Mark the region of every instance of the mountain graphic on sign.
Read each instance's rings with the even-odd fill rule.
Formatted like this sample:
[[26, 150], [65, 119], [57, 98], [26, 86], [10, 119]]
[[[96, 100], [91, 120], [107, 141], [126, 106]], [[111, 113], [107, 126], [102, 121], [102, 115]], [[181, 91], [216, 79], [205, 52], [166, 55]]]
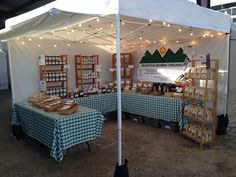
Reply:
[[153, 55], [147, 50], [145, 53], [145, 54], [142, 58], [140, 62], [141, 63], [156, 63], [156, 60], [154, 56], [153, 58]]
[[155, 58], [156, 62], [157, 63], [161, 63], [165, 62], [162, 57], [158, 50], [155, 50], [155, 51], [152, 56], [153, 57]]
[[175, 62], [184, 62], [187, 57], [186, 53], [185, 55], [183, 49], [181, 48], [179, 48], [177, 52], [175, 54]]
[[140, 63], [182, 63], [184, 62], [186, 57], [187, 57], [186, 54], [183, 53], [183, 49], [181, 48], [180, 47], [176, 53], [175, 53], [170, 49], [169, 48], [163, 57], [162, 57], [159, 52], [158, 50], [154, 50], [156, 51], [152, 54], [147, 50], [141, 60]]
[[175, 58], [175, 54], [173, 53], [171, 49], [168, 49], [164, 56], [163, 57], [163, 58], [166, 63], [170, 63], [174, 62]]

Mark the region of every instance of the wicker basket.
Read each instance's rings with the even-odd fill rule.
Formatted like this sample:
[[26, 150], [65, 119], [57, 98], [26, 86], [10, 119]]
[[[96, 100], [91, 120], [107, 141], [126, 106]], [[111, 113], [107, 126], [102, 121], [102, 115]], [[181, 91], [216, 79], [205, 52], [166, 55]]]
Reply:
[[141, 87], [140, 90], [141, 93], [144, 94], [150, 94], [152, 88], [150, 87]]
[[36, 100], [32, 101], [32, 105], [38, 107], [42, 104], [46, 103], [46, 100], [48, 99], [44, 99], [42, 100]]
[[56, 100], [51, 99], [53, 100], [46, 99], [48, 100], [43, 101], [36, 105], [38, 108], [43, 109], [44, 109], [44, 107], [54, 102]]
[[155, 96], [161, 96], [163, 94], [159, 91], [154, 91], [153, 94]]
[[63, 107], [57, 110], [59, 114], [64, 115], [68, 115], [72, 114], [78, 110], [79, 106], [78, 104], [72, 104], [69, 108], [65, 109], [63, 109]]
[[44, 107], [44, 110], [48, 112], [54, 112], [58, 110], [58, 109], [63, 107], [64, 103], [61, 101], [56, 101], [54, 102], [49, 104]]
[[165, 92], [164, 95], [170, 97], [174, 96], [173, 95], [173, 92]]
[[173, 96], [176, 98], [183, 98], [183, 93], [173, 93]]

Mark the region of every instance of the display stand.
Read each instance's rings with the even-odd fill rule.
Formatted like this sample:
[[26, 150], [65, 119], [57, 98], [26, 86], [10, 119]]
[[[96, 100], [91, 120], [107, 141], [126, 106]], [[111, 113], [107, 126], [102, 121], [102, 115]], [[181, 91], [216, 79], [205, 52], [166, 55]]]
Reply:
[[[121, 79], [126, 81], [127, 80], [132, 81], [133, 69], [133, 64], [132, 57], [130, 53], [122, 53], [120, 54], [121, 64]], [[116, 56], [115, 52], [112, 56], [112, 67], [115, 68], [116, 68]], [[117, 81], [116, 80], [116, 72], [113, 72], [113, 82]]]
[[46, 91], [49, 96], [56, 96], [64, 98], [68, 96], [68, 74], [67, 59], [67, 55], [62, 55], [60, 56], [45, 56], [44, 61], [44, 62], [40, 64], [40, 83], [41, 91]]
[[75, 55], [75, 72], [76, 84], [76, 88], [83, 90], [87, 87], [91, 86], [99, 88], [99, 69], [95, 67], [98, 66], [99, 66], [99, 56], [97, 55], [87, 56]]
[[192, 60], [192, 67], [189, 72], [185, 73], [185, 78], [192, 79], [192, 86], [184, 88], [183, 101], [183, 117], [187, 118], [188, 123], [184, 125], [181, 131], [181, 134], [199, 143], [201, 150], [205, 144], [212, 145], [215, 143], [216, 131], [216, 118], [217, 102], [218, 74], [219, 60], [211, 60], [211, 67], [207, 70], [205, 63], [203, 66], [202, 61], [198, 60]]

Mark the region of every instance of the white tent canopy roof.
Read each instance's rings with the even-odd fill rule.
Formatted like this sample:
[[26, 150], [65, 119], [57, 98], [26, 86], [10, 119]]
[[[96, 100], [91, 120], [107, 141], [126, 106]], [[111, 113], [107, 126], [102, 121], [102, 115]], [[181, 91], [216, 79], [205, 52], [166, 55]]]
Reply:
[[[201, 7], [191, 2], [183, 0], [179, 0], [175, 1], [171, 0], [135, 0], [131, 1], [119, 0], [101, 0], [97, 1], [89, 0], [61, 0], [41, 8], [40, 10], [41, 14], [33, 18], [31, 15], [27, 15], [32, 18], [16, 24], [17, 20], [19, 22], [21, 18], [17, 17], [7, 20], [14, 25], [0, 31], [0, 40], [13, 38], [22, 35], [35, 35], [53, 30], [78, 23], [82, 23], [89, 20], [96, 15], [105, 16], [118, 13], [123, 16], [134, 17], [144, 19], [151, 19], [155, 21], [165, 22], [177, 25], [204, 29], [229, 33], [230, 31], [230, 17], [227, 15]], [[54, 7], [61, 10], [52, 9], [48, 11], [48, 7]], [[82, 15], [80, 14], [88, 14], [86, 15]]]

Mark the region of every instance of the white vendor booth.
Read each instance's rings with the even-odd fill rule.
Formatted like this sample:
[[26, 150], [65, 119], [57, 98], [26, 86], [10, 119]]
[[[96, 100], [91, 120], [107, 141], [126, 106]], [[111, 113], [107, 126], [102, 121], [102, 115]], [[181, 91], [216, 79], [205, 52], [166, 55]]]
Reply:
[[[27, 14], [32, 14], [29, 16], [23, 15], [7, 20], [6, 29], [0, 31], [0, 39], [8, 42], [10, 66], [12, 90], [13, 102], [15, 103], [27, 100], [28, 97], [34, 93], [39, 91], [39, 72], [38, 59], [39, 55], [68, 55], [69, 79], [69, 88], [75, 88], [74, 67], [74, 55], [78, 54], [85, 55], [99, 54], [101, 69], [101, 84], [111, 80], [111, 74], [109, 70], [111, 66], [111, 57], [112, 53], [126, 52], [131, 52], [134, 60], [134, 69], [133, 80], [139, 80], [157, 82], [173, 82], [183, 71], [182, 66], [163, 67], [159, 66], [145, 66], [154, 72], [148, 74], [144, 72], [145, 68], [139, 63], [147, 51], [152, 55], [157, 50], [161, 48], [168, 52], [169, 48], [174, 55], [181, 48], [189, 59], [201, 59], [205, 62], [206, 54], [210, 53], [211, 59], [219, 59], [218, 105], [217, 114], [225, 114], [227, 110], [227, 101], [228, 79], [229, 64], [230, 33], [231, 24], [229, 16], [197, 5], [188, 1], [158, 0], [134, 0], [130, 1], [122, 0], [101, 0], [97, 1], [89, 0], [69, 0], [65, 1], [61, 0], [52, 3]], [[235, 109], [236, 102], [231, 96], [235, 95], [235, 86], [230, 84], [230, 110]], [[230, 125], [235, 126], [235, 121], [230, 117]], [[230, 73], [230, 83], [233, 83], [233, 74]], [[235, 50], [231, 50], [232, 57]], [[231, 46], [236, 42], [233, 39]], [[231, 63], [235, 65], [235, 59]], [[229, 115], [234, 116], [235, 112]], [[121, 158], [119, 162], [121, 165]]]

